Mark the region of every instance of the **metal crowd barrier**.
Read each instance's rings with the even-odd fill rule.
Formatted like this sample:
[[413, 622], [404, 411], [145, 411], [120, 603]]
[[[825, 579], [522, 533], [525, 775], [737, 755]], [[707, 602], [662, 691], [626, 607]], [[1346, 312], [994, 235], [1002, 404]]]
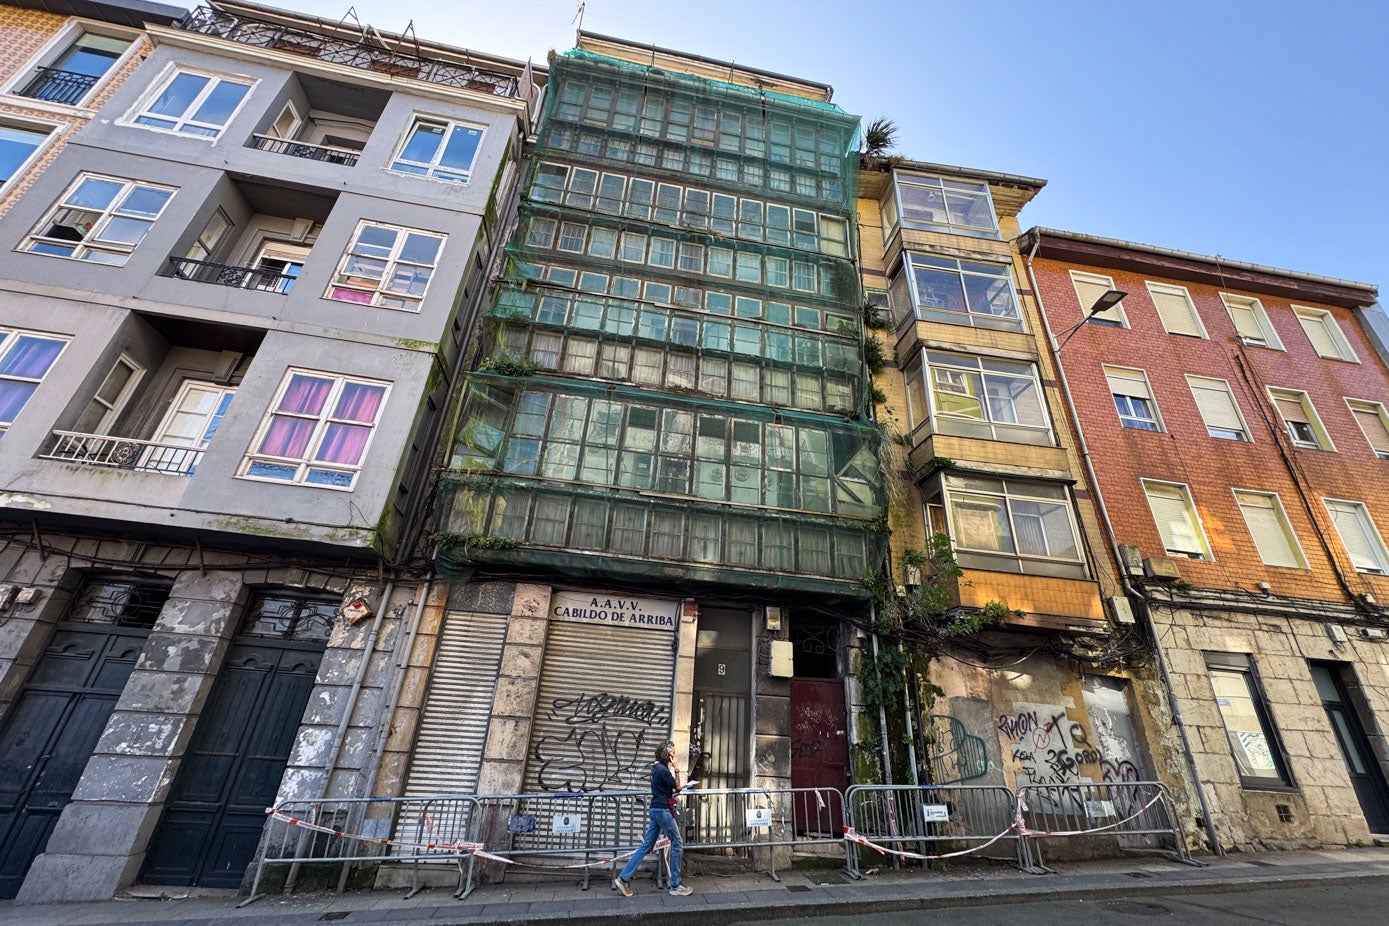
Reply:
[[[851, 877], [862, 877], [859, 865], [859, 842], [850, 835], [902, 854], [893, 856], [895, 862], [903, 857], [925, 859], [955, 854], [1007, 860], [1023, 870], [1030, 870], [1025, 841], [1016, 828], [1016, 799], [1012, 791], [1002, 785], [857, 785], [849, 788], [845, 798], [848, 814], [845, 839], [846, 867]], [[976, 855], [996, 844], [1011, 845], [1012, 856]]]
[[259, 899], [268, 867], [288, 866], [284, 890], [292, 893], [305, 865], [327, 864], [340, 866], [336, 890], [343, 892], [353, 864], [361, 862], [378, 863], [385, 861], [414, 862], [417, 891], [418, 864], [423, 861], [454, 862], [460, 866], [460, 884], [463, 857], [473, 858], [469, 849], [459, 844], [470, 830], [478, 801], [467, 795], [420, 798], [336, 798], [313, 801], [287, 801], [272, 807], [263, 834], [250, 895], [240, 907]]
[[[603, 791], [595, 792], [480, 795], [473, 799], [476, 806], [468, 841], [485, 845], [488, 852], [513, 860], [529, 870], [573, 875], [582, 872], [582, 888], [588, 889], [594, 867], [606, 867], [615, 873], [617, 864], [641, 844], [648, 819], [650, 791]], [[456, 896], [462, 899], [477, 886], [471, 864]]]
[[1193, 859], [1186, 844], [1175, 802], [1168, 788], [1159, 781], [1024, 785], [1019, 790], [1020, 814], [1027, 837], [1024, 844], [1028, 865], [1046, 870], [1039, 839], [1062, 837], [1095, 836], [1117, 837], [1119, 846], [1128, 850], [1167, 851], [1173, 860], [1196, 866], [1204, 864]]
[[750, 856], [754, 850], [766, 849], [769, 874], [774, 881], [780, 881], [776, 868], [776, 848], [818, 845], [838, 845], [843, 841], [844, 797], [839, 790], [828, 788], [718, 789], [696, 788], [680, 792], [683, 804], [681, 825], [685, 849], [732, 849]]

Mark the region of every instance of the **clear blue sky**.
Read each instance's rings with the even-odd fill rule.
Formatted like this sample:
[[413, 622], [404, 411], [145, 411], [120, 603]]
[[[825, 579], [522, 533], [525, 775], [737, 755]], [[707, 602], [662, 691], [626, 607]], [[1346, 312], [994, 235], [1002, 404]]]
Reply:
[[[910, 158], [1043, 177], [1049, 185], [1022, 214], [1023, 226], [1042, 225], [1384, 285], [1389, 297], [1389, 237], [1383, 232], [1389, 201], [1389, 5], [1365, 0], [1307, 2], [1004, 0], [840, 0], [706, 0], [684, 3], [588, 0], [584, 28], [830, 83], [840, 106], [867, 119], [884, 114], [899, 123], [899, 152]], [[573, 45], [576, 0], [509, 0], [444, 4], [425, 0], [357, 0], [360, 17], [383, 31], [400, 31], [412, 17], [419, 37], [523, 59]], [[337, 20], [349, 6], [341, 0], [274, 0], [286, 6]]]

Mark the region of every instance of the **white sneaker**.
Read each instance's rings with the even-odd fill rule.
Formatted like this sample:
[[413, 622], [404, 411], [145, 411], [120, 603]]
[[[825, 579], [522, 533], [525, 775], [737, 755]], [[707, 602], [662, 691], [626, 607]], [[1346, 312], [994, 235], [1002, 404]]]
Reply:
[[620, 892], [626, 897], [632, 897], [633, 893], [628, 883], [619, 876], [613, 880], [613, 887]]
[[670, 896], [687, 896], [693, 894], [693, 889], [684, 884], [680, 884], [669, 889]]

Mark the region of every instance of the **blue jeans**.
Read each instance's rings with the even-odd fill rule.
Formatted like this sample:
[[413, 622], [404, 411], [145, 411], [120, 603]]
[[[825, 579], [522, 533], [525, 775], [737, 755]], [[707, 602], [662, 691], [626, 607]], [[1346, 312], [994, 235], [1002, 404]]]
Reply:
[[625, 881], [629, 881], [646, 854], [650, 852], [658, 837], [662, 832], [670, 841], [670, 887], [674, 888], [680, 884], [680, 868], [682, 849], [682, 842], [677, 826], [671, 813], [667, 809], [651, 808], [649, 812], [649, 820], [643, 841], [624, 867], [620, 876]]

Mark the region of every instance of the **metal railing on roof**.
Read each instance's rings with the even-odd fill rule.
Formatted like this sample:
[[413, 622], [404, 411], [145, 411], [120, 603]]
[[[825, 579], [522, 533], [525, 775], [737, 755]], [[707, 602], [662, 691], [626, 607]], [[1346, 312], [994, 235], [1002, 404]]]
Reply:
[[181, 29], [249, 45], [317, 58], [325, 62], [369, 70], [390, 75], [408, 77], [459, 89], [466, 89], [511, 98], [520, 97], [518, 78], [464, 64], [426, 58], [363, 41], [355, 41], [288, 25], [255, 19], [202, 5], [192, 10], [178, 25]]

